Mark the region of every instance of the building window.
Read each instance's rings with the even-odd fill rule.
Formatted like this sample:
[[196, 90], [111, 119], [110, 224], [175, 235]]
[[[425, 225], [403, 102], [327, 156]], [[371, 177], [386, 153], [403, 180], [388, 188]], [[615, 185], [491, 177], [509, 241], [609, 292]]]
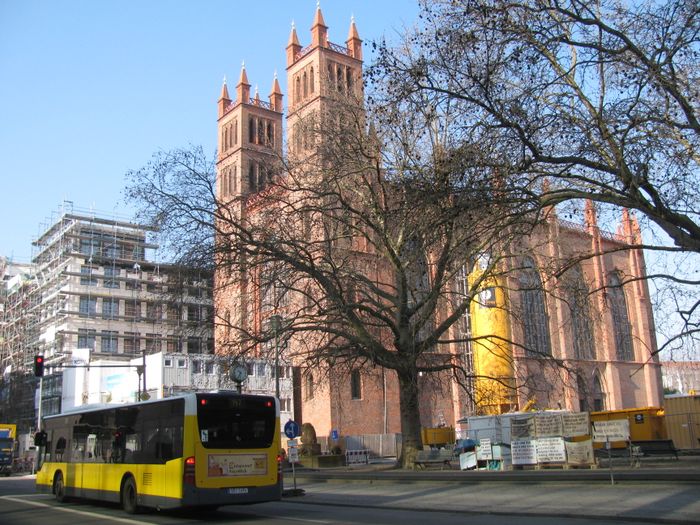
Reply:
[[314, 94], [314, 69], [312, 66], [310, 69], [309, 81], [310, 83], [310, 93]]
[[153, 321], [157, 321], [161, 320], [162, 316], [162, 306], [160, 303], [148, 302], [147, 305], [147, 318]]
[[117, 331], [101, 331], [101, 351], [105, 353], [117, 353], [118, 349], [118, 344]]
[[150, 333], [146, 335], [146, 352], [150, 354], [152, 353], [156, 353], [161, 351], [161, 344], [160, 335], [156, 333]]
[[624, 361], [629, 361], [633, 360], [634, 356], [632, 344], [632, 338], [625, 295], [621, 280], [617, 273], [610, 273], [608, 280], [608, 296], [610, 304], [612, 316], [612, 321], [615, 339], [617, 359]]
[[116, 279], [119, 275], [119, 269], [114, 267], [104, 267], [104, 273], [103, 286], [107, 288], [120, 288], [120, 282]]
[[359, 370], [353, 370], [351, 373], [351, 379], [350, 383], [351, 389], [351, 399], [362, 399], [362, 384], [360, 372]]
[[551, 349], [550, 340], [543, 288], [539, 275], [532, 258], [526, 257], [523, 262], [523, 268], [519, 277], [522, 302], [522, 322], [525, 348], [528, 355], [533, 356], [551, 356]]
[[586, 412], [590, 411], [587, 388], [584, 380], [579, 374], [577, 377], [577, 388], [579, 400], [579, 410], [582, 412]]
[[291, 399], [287, 398], [281, 398], [280, 401], [280, 411], [287, 412], [291, 412], [291, 405], [292, 407]]
[[249, 143], [253, 143], [255, 142], [256, 132], [256, 122], [254, 118], [250, 116], [249, 121]]
[[177, 359], [177, 367], [180, 368], [186, 368], [187, 364], [186, 359], [182, 358], [178, 358], [180, 359]]
[[140, 353], [140, 344], [139, 333], [135, 332], [125, 332], [124, 339], [124, 353], [131, 354]]
[[201, 365], [201, 361], [197, 360], [193, 360], [192, 363], [192, 372], [193, 374], [197, 374], [201, 373], [202, 370]]
[[314, 387], [313, 374], [308, 372], [305, 376], [305, 398], [308, 400], [313, 399], [314, 395]]
[[191, 354], [196, 354], [201, 353], [201, 339], [198, 337], [188, 337], [187, 342], [187, 352]]
[[93, 276], [93, 267], [88, 265], [83, 265], [85, 266], [81, 266], [81, 272], [80, 284], [87, 286], [97, 286], [98, 282], [97, 278]]
[[95, 351], [96, 330], [92, 329], [78, 329], [78, 349], [84, 349], [86, 348]]
[[188, 305], [187, 308], [187, 317], [188, 321], [193, 322], [198, 322], [200, 319], [200, 310], [199, 305]]
[[141, 305], [140, 301], [126, 300], [125, 303], [125, 317], [132, 319], [139, 319], [141, 315]]
[[96, 315], [96, 311], [97, 299], [93, 297], [85, 296], [81, 296], [79, 304], [79, 313], [80, 317], [93, 317]]
[[181, 341], [178, 337], [178, 339], [171, 339], [167, 340], [166, 348], [168, 353], [177, 353], [181, 351]]
[[165, 358], [163, 362], [164, 363], [164, 367], [171, 367], [173, 366], [173, 362], [171, 358]]
[[102, 319], [117, 319], [119, 315], [119, 299], [105, 298], [102, 301]]
[[205, 373], [208, 375], [213, 375], [215, 372], [215, 365], [214, 361], [207, 361], [205, 364]]
[[167, 313], [167, 317], [168, 321], [175, 322], [179, 321], [181, 318], [179, 305], [175, 304], [172, 304], [168, 305]]

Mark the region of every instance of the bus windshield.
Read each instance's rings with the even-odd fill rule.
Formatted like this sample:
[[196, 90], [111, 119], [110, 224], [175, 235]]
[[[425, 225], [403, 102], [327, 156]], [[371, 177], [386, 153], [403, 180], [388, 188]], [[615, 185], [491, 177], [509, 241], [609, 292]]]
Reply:
[[274, 398], [270, 397], [225, 396], [218, 396], [203, 394], [197, 394], [197, 412], [201, 442], [205, 448], [230, 449], [253, 448], [266, 448], [271, 446], [274, 436], [276, 425], [276, 411]]

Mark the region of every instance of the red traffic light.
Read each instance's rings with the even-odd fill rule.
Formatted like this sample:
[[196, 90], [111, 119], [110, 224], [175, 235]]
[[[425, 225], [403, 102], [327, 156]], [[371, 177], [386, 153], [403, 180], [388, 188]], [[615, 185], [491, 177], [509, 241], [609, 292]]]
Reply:
[[42, 377], [44, 374], [44, 356], [42, 355], [38, 355], [34, 356], [34, 375], [37, 377]]

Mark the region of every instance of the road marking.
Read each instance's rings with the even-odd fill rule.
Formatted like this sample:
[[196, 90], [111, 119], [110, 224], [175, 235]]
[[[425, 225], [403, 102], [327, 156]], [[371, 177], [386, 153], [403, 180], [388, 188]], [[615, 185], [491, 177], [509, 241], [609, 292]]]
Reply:
[[0, 499], [41, 507], [49, 508], [60, 511], [67, 512], [90, 517], [110, 520], [111, 521], [133, 525], [153, 525], [148, 522], [139, 521], [126, 518], [114, 517], [108, 515], [74, 509], [70, 508], [33, 501], [20, 498], [28, 496], [33, 496], [36, 494], [26, 494], [28, 495], [10, 496], [0, 496]]
[[255, 513], [255, 517], [262, 517], [270, 519], [282, 520], [287, 521], [297, 521], [305, 523], [314, 523], [325, 524], [336, 523], [335, 521], [321, 520], [315, 520], [303, 518], [297, 518], [286, 516], [278, 516], [270, 515]]

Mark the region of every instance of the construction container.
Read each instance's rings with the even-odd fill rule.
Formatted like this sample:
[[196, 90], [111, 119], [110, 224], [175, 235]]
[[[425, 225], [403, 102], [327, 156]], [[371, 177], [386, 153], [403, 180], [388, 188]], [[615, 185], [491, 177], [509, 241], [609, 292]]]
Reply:
[[664, 404], [666, 424], [668, 437], [673, 440], [675, 447], [681, 449], [700, 449], [700, 395], [689, 395], [687, 396], [672, 396], [664, 398]]
[[[626, 419], [629, 421], [630, 441], [659, 440], [668, 439], [663, 409], [658, 407], [647, 407], [645, 408], [638, 408], [593, 412], [590, 413], [590, 420], [592, 424], [596, 421], [600, 421]], [[627, 446], [627, 442], [621, 441], [611, 443], [611, 448], [623, 448]], [[605, 445], [602, 443], [594, 443], [594, 448], [600, 448]]]
[[423, 445], [433, 447], [447, 446], [452, 447], [456, 440], [455, 433], [455, 429], [452, 427], [438, 427], [436, 428], [421, 428], [421, 437]]

